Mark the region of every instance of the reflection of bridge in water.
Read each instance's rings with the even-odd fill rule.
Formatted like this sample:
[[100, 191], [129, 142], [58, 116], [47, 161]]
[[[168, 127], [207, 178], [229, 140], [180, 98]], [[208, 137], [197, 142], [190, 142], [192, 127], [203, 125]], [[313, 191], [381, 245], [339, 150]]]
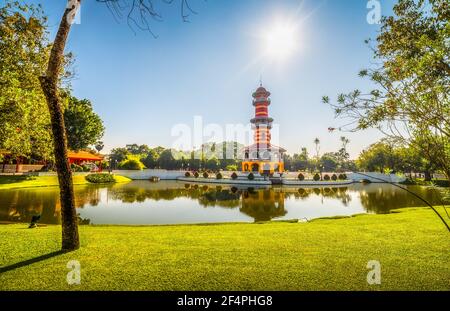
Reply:
[[[100, 216], [104, 213], [108, 213], [108, 208], [100, 209], [114, 203], [124, 209], [148, 201], [148, 220], [152, 219], [150, 207], [160, 201], [172, 201], [178, 199], [189, 199], [189, 207], [195, 209], [217, 207], [230, 210], [237, 209], [241, 213], [251, 217], [255, 221], [267, 221], [288, 216], [287, 201], [291, 208], [309, 205], [313, 202], [331, 202], [325, 200], [330, 199], [340, 206], [361, 205], [362, 212], [381, 213], [388, 213], [391, 209], [415, 206], [423, 206], [422, 202], [407, 193], [388, 184], [371, 184], [367, 185], [357, 184], [339, 187], [296, 187], [290, 186], [257, 188], [235, 187], [220, 185], [185, 184], [181, 182], [167, 181], [152, 183], [145, 181], [136, 181], [126, 184], [121, 184], [105, 186], [75, 186], [76, 205], [80, 213], [86, 207], [98, 207]], [[17, 222], [28, 222], [33, 215], [41, 214], [41, 223], [54, 224], [59, 223], [60, 213], [59, 193], [57, 187], [36, 188], [9, 190], [0, 190], [0, 221]], [[435, 191], [428, 188], [415, 186], [408, 188], [432, 203], [440, 204], [439, 194]], [[89, 219], [80, 219], [84, 223], [89, 223]]]

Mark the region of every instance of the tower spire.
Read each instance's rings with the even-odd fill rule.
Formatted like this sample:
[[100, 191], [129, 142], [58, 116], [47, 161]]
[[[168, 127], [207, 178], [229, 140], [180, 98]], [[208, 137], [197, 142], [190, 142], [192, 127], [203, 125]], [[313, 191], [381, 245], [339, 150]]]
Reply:
[[260, 74], [260, 87], [262, 87], [262, 74]]

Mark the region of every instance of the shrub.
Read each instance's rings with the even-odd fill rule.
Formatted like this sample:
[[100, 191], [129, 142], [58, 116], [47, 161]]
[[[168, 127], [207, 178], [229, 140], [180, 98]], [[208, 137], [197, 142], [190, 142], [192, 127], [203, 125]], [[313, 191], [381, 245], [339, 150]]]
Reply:
[[199, 177], [199, 173], [198, 172], [194, 172], [194, 177], [197, 178]]
[[204, 172], [203, 175], [204, 178], [208, 178], [209, 176], [208, 172]]
[[99, 173], [97, 174], [90, 174], [85, 177], [87, 181], [88, 181], [91, 183], [114, 183], [115, 181], [114, 177], [112, 174], [104, 173]]
[[191, 173], [190, 172], [186, 172], [185, 175], [185, 177], [191, 177]]
[[238, 178], [238, 174], [237, 176], [236, 172], [233, 172], [231, 176], [232, 179], [235, 180]]
[[330, 176], [326, 174], [324, 177], [325, 182], [326, 181], [329, 181], [330, 180]]
[[320, 180], [320, 176], [317, 172], [313, 177], [314, 182], [315, 181], [319, 181]]
[[223, 177], [221, 173], [220, 172], [216, 174], [216, 179], [222, 179]]
[[346, 180], [347, 179], [347, 175], [344, 173], [341, 174], [340, 173], [338, 178], [341, 180]]
[[301, 172], [298, 176], [298, 178], [301, 182], [302, 181], [306, 178], [305, 177]]
[[237, 165], [227, 165], [226, 168], [227, 171], [234, 171], [238, 169]]
[[335, 181], [338, 179], [337, 175], [335, 174], [334, 173], [331, 177], [332, 180]]
[[139, 161], [134, 159], [130, 159], [124, 161], [119, 164], [119, 169], [126, 170], [142, 170], [143, 168], [143, 164]]
[[250, 180], [254, 180], [255, 178], [254, 174], [252, 173], [251, 172], [248, 176], [249, 181]]
[[81, 167], [83, 172], [90, 172], [91, 171], [91, 167], [86, 165], [82, 165]]

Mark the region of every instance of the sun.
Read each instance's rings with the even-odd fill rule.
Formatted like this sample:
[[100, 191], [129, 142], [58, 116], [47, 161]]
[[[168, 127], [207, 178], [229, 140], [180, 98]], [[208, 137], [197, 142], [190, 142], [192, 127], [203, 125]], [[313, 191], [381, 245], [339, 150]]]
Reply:
[[284, 60], [290, 56], [297, 51], [298, 47], [298, 32], [296, 26], [285, 23], [277, 23], [270, 27], [264, 37], [265, 51], [268, 57], [274, 60]]

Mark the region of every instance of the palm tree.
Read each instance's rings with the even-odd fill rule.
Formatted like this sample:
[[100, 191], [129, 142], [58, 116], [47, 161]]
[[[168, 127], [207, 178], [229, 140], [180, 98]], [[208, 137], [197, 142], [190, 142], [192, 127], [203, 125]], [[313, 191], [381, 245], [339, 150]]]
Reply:
[[350, 141], [350, 140], [343, 136], [340, 138], [342, 145], [342, 147], [340, 151], [339, 150], [340, 160], [341, 164], [340, 162], [341, 169], [344, 169], [345, 164], [349, 156], [349, 155], [347, 152], [347, 146]]
[[346, 151], [346, 148], [348, 144], [350, 141], [350, 140], [343, 136], [340, 139], [342, 143], [342, 149]]
[[320, 143], [320, 142], [319, 138], [315, 138], [314, 143], [316, 146], [316, 158], [319, 159]]
[[[316, 172], [319, 168], [320, 162], [319, 156], [320, 148], [320, 142], [319, 138], [315, 138], [314, 143], [316, 145], [315, 149], [316, 147]], [[321, 178], [322, 180], [322, 177]]]

